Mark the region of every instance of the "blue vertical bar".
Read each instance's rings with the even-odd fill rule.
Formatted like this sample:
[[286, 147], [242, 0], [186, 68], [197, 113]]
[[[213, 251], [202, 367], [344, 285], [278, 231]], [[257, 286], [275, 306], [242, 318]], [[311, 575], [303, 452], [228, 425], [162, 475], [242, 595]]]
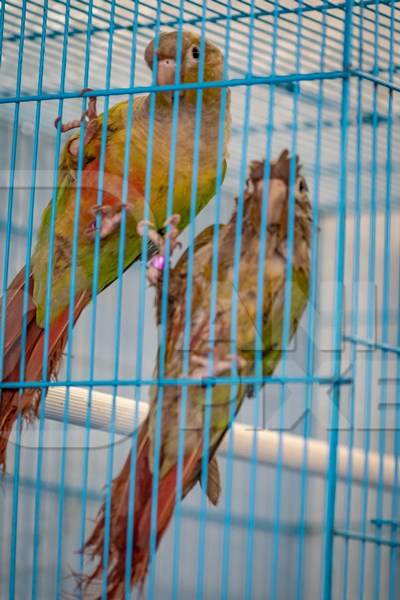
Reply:
[[[164, 397], [164, 388], [157, 390], [157, 400], [162, 403], [157, 405], [156, 430], [156, 442], [154, 450], [154, 454], [157, 467], [157, 476], [153, 471], [152, 520], [152, 528], [154, 528], [154, 537], [150, 545], [150, 552], [154, 554], [151, 559], [152, 578], [149, 584], [149, 597], [155, 597], [155, 577], [156, 571], [155, 566], [155, 541], [158, 500], [159, 466], [161, 447], [162, 404]], [[167, 267], [164, 273], [161, 296], [161, 336], [159, 366], [159, 376], [164, 378], [166, 342], [168, 328], [167, 317], [168, 301], [169, 303], [168, 291], [170, 275], [170, 241], [167, 237], [165, 253]], [[177, 138], [179, 109], [179, 92], [177, 88], [173, 94], [172, 130], [170, 152], [170, 161], [168, 177], [168, 188], [166, 216], [167, 220], [171, 217], [173, 208]], [[184, 6], [184, 1], [181, 1], [179, 6], [178, 29], [176, 56], [175, 82], [179, 87], [182, 56], [182, 50]], [[180, 506], [182, 491], [183, 447], [179, 446], [178, 450], [177, 467], [176, 498], [177, 505]], [[174, 564], [172, 568], [172, 586], [177, 585], [179, 574], [178, 564], [179, 560], [179, 533], [175, 531], [174, 549], [177, 555], [174, 554]], [[182, 396], [180, 421], [186, 422], [186, 399], [184, 392]], [[199, 72], [203, 69], [203, 58], [201, 54]], [[204, 50], [204, 46], [200, 46], [200, 53]], [[157, 487], [156, 496], [153, 494]], [[183, 392], [188, 388], [182, 388]]]
[[[2, 296], [1, 309], [0, 334], [0, 372], [1, 380], [3, 377], [3, 362], [5, 338], [6, 331], [5, 328], [7, 297], [9, 267], [12, 231], [12, 221], [14, 202], [14, 189], [17, 147], [19, 120], [20, 104], [18, 101], [14, 108], [11, 155], [10, 158], [10, 173], [8, 191], [8, 200], [6, 224], [5, 247], [3, 266]], [[16, 96], [20, 96], [21, 88], [24, 42], [24, 34], [26, 18], [26, 7], [24, 3], [22, 8], [21, 19], [21, 30], [20, 41], [18, 51], [18, 57], [16, 81]]]
[[[208, 474], [210, 430], [212, 409], [213, 387], [207, 384], [205, 392], [205, 404], [203, 410], [203, 439], [201, 469], [201, 482], [204, 492], [201, 496], [200, 502], [199, 521], [198, 559], [197, 576], [197, 589], [196, 598], [200, 600], [204, 597], [205, 550], [206, 540], [207, 508], [207, 496], [206, 492], [207, 488]], [[210, 295], [210, 330], [211, 346], [208, 358], [208, 375], [212, 374], [214, 357], [212, 349], [215, 342], [215, 316], [217, 303], [218, 285], [212, 285]], [[190, 287], [190, 296], [188, 296], [186, 323], [191, 323], [192, 287]], [[206, 14], [205, 7], [206, 3], [203, 3], [202, 24], [202, 39], [205, 34], [205, 22]], [[212, 268], [214, 268], [214, 278], [218, 268], [218, 252], [213, 257]], [[186, 344], [185, 342], [185, 349], [189, 349], [190, 345], [189, 330]], [[217, 230], [213, 231], [213, 243], [217, 243]], [[231, 14], [231, 0], [228, 0], [227, 10], [229, 15]], [[218, 204], [220, 201], [220, 191], [218, 190], [216, 210], [219, 211]], [[225, 61], [223, 77], [226, 77], [228, 65]], [[226, 42], [229, 42], [230, 32], [230, 27], [226, 32]], [[200, 118], [198, 125], [196, 121], [196, 142], [198, 135], [198, 127], [200, 127]], [[217, 163], [217, 174], [221, 177], [220, 167]], [[221, 94], [221, 101], [224, 101], [227, 95]], [[197, 174], [198, 166], [196, 163], [196, 186], [197, 184]], [[193, 262], [193, 252], [191, 252], [190, 261]], [[198, 163], [198, 150], [195, 158]], [[220, 128], [222, 125], [222, 120], [220, 114]], [[188, 362], [190, 357], [188, 351], [187, 360]], [[198, 95], [203, 94], [199, 90]], [[193, 239], [194, 237], [194, 227], [193, 225]], [[192, 284], [192, 272], [190, 280]]]
[[[281, 345], [282, 349], [281, 368], [282, 384], [280, 389], [279, 410], [279, 421], [278, 425], [279, 437], [275, 485], [274, 511], [272, 545], [271, 586], [270, 597], [278, 598], [279, 561], [280, 541], [280, 526], [282, 498], [282, 477], [283, 473], [282, 458], [283, 447], [282, 442], [282, 432], [285, 427], [285, 381], [287, 366], [287, 354], [289, 350], [292, 289], [295, 213], [295, 198], [296, 164], [298, 124], [298, 110], [299, 84], [296, 84], [294, 89], [293, 106], [293, 118], [291, 148], [291, 158], [288, 200], [288, 210], [287, 221], [288, 225], [287, 238], [287, 252], [284, 295], [284, 310]], [[296, 53], [295, 70], [299, 73], [301, 66], [301, 39], [303, 2], [299, 2], [298, 22], [296, 38]], [[312, 272], [311, 277], [316, 276]]]
[[[244, 201], [244, 190], [246, 182], [250, 123], [250, 110], [252, 90], [251, 86], [247, 86], [245, 95], [244, 119], [239, 180], [239, 191], [238, 195], [233, 266], [231, 310], [230, 319], [230, 354], [233, 356], [237, 355], [238, 308], [240, 284], [240, 267]], [[229, 432], [228, 450], [226, 457], [226, 497], [224, 511], [222, 570], [221, 600], [229, 599], [230, 542], [231, 537], [233, 474], [233, 433], [231, 428]], [[247, 70], [246, 77], [251, 79], [253, 68], [255, 5], [255, 1], [251, 0], [249, 16], [249, 41], [247, 59]], [[237, 395], [243, 391], [239, 390], [237, 366], [233, 363], [231, 374], [238, 382], [230, 385], [229, 424], [233, 421], [236, 411]]]
[[[382, 343], [389, 343], [390, 327], [390, 311], [393, 306], [391, 302], [391, 288], [390, 284], [392, 264], [391, 259], [391, 217], [392, 211], [391, 207], [392, 181], [392, 136], [393, 114], [393, 97], [392, 92], [388, 91], [387, 131], [386, 136], [386, 155], [385, 210], [384, 233], [384, 252], [382, 269], [383, 277], [382, 331]], [[387, 351], [382, 351], [382, 361], [380, 379], [382, 383], [382, 392], [378, 399], [381, 404], [381, 410], [379, 424], [379, 454], [380, 458], [379, 473], [379, 482], [377, 491], [376, 520], [382, 520], [384, 516], [383, 509], [384, 496], [383, 477], [383, 461], [386, 449], [386, 412], [385, 408], [388, 394], [387, 384], [388, 372], [388, 355]], [[382, 562], [382, 549], [380, 544], [376, 544], [374, 549], [373, 598], [379, 600], [381, 583], [381, 571], [384, 566]], [[390, 38], [388, 51], [389, 59], [389, 81], [393, 82], [394, 66], [394, 42], [393, 17], [393, 0], [391, 6]], [[396, 495], [396, 488], [393, 488], [393, 495]], [[389, 576], [389, 589], [390, 587], [390, 574]], [[395, 453], [395, 461], [398, 457]]]
[[[149, 120], [146, 168], [145, 199], [143, 220], [148, 222], [150, 214], [150, 204], [153, 158], [155, 109], [156, 93], [152, 92], [150, 97]], [[148, 253], [148, 229], [146, 225], [142, 241], [140, 284], [139, 307], [140, 317], [144, 317], [145, 305], [146, 275], [146, 265]], [[156, 85], [158, 59], [157, 52], [160, 30], [161, 12], [162, 0], [157, 0], [157, 10], [154, 31], [154, 46], [153, 69], [152, 85]], [[136, 470], [133, 464], [133, 449], [136, 453], [137, 441], [134, 439], [131, 456], [132, 460], [130, 476], [133, 480], [136, 474]], [[152, 583], [149, 582], [149, 590], [148, 597], [152, 598], [154, 594], [154, 566], [153, 567]], [[153, 540], [153, 545], [150, 551], [150, 561], [154, 557], [155, 551], [155, 540]], [[168, 261], [166, 261], [166, 268], [164, 274], [168, 279], [169, 268]], [[158, 466], [155, 463], [153, 473], [153, 493], [154, 489], [155, 470]], [[130, 491], [134, 493], [134, 488], [135, 482], [131, 481]], [[141, 373], [142, 365], [141, 361], [137, 363], [137, 368]], [[143, 343], [143, 330], [140, 330], [140, 342]], [[151, 528], [153, 526], [153, 499], [152, 504], [152, 517]], [[133, 532], [133, 513], [130, 519]], [[138, 345], [138, 354], [142, 354], [139, 350]]]
[[[393, 491], [391, 501], [391, 520], [393, 524], [390, 533], [390, 538], [392, 542], [398, 542], [399, 530], [398, 526], [399, 520], [399, 504], [400, 488], [399, 484], [400, 476], [399, 468], [400, 446], [400, 410], [398, 404], [396, 407], [394, 429], [394, 435], [393, 454], [395, 458], [394, 476]], [[398, 547], [394, 546], [390, 548], [389, 581], [389, 600], [398, 600], [399, 578], [399, 560]], [[400, 393], [399, 389], [400, 385], [400, 355], [397, 355], [396, 364], [396, 385], [395, 390], [397, 403]], [[397, 320], [397, 346], [400, 346], [400, 318], [398, 315]], [[400, 291], [400, 275], [398, 281], [398, 288]]]
[[[57, 190], [58, 182], [58, 165], [61, 143], [61, 132], [58, 128], [56, 140], [53, 175], [50, 221], [49, 230], [49, 250], [48, 269], [46, 285], [44, 335], [42, 380], [46, 382], [48, 375], [48, 348], [51, 314], [51, 301], [53, 266], [53, 256], [55, 233]], [[40, 536], [41, 498], [42, 485], [41, 484], [43, 451], [44, 429], [45, 401], [47, 388], [43, 387], [41, 391], [39, 414], [38, 452], [37, 459], [35, 494], [34, 523], [33, 556], [32, 583], [32, 600], [37, 598], [38, 579]], [[70, 5], [68, 0], [65, 6], [65, 19], [63, 41], [63, 49], [61, 65], [60, 92], [60, 97], [58, 105], [58, 116], [62, 117], [63, 102], [62, 95], [65, 90], [65, 81], [68, 50], [68, 35], [70, 15]]]
[[6, 4], [6, 0], [0, 0], [0, 65], [1, 67], [2, 59], [3, 42], [4, 24], [5, 16]]
[[[255, 344], [255, 377], [261, 379], [263, 375], [263, 356], [264, 342], [263, 338], [264, 312], [264, 294], [265, 260], [267, 245], [267, 238], [270, 168], [272, 144], [274, 128], [275, 104], [275, 85], [270, 85], [269, 90], [269, 105], [266, 128], [266, 142], [264, 176], [261, 216], [257, 284], [256, 311]], [[247, 535], [247, 542], [245, 578], [245, 598], [253, 598], [253, 569], [254, 545], [257, 468], [257, 461], [258, 443], [257, 430], [259, 423], [260, 406], [263, 400], [262, 395], [263, 384], [256, 384], [255, 391], [253, 417], [253, 426], [254, 432], [250, 464], [249, 501], [249, 521]], [[276, 65], [279, 34], [278, 17], [279, 3], [275, 0], [272, 27], [273, 32], [272, 43], [271, 72], [272, 76], [276, 74]]]
[[[3, 292], [1, 305], [0, 356], [0, 374], [2, 380], [3, 374], [3, 355], [6, 330], [5, 323], [6, 317], [8, 277], [10, 256], [12, 229], [12, 219], [14, 204], [14, 192], [18, 136], [20, 104], [16, 103], [14, 109], [14, 115], [12, 141], [11, 155], [10, 160], [10, 173], [8, 191], [8, 202], [6, 232], [3, 279]], [[18, 59], [16, 79], [16, 95], [20, 95], [22, 76], [25, 32], [26, 18], [26, 6], [23, 4], [21, 12], [20, 37], [18, 52]], [[10, 572], [9, 595], [10, 600], [15, 597], [16, 554], [17, 532], [17, 522], [12, 522], [11, 539]], [[13, 500], [13, 514], [15, 516], [18, 505], [18, 494], [19, 462], [16, 462], [14, 484], [16, 478], [17, 488], [14, 487]], [[19, 446], [17, 437], [16, 453], [16, 457], [18, 461]], [[5, 7], [2, 10], [2, 19], [4, 19], [4, 13]], [[1, 398], [1, 402], [5, 401]], [[18, 421], [20, 425], [20, 417]]]
[[[26, 258], [22, 320], [22, 331], [20, 357], [21, 357], [20, 372], [20, 380], [23, 381], [25, 374], [25, 360], [27, 325], [27, 317], [29, 297], [29, 280], [31, 265], [31, 254], [33, 231], [33, 220], [35, 201], [35, 192], [39, 137], [41, 106], [41, 101], [36, 102], [32, 164], [31, 192], [30, 193], [27, 226], [27, 239]], [[15, 598], [15, 583], [17, 548], [18, 517], [19, 499], [20, 467], [21, 441], [21, 415], [19, 415], [16, 426], [16, 438], [13, 483], [12, 530], [11, 539], [10, 570], [10, 598]], [[42, 23], [42, 31], [38, 75], [38, 83], [37, 88], [38, 94], [42, 94], [44, 56], [47, 22], [47, 10], [48, 0], [44, 0]]]
[[[174, 534], [172, 576], [172, 598], [178, 600], [179, 596], [179, 577], [180, 555], [180, 530], [181, 508], [184, 445], [185, 437], [185, 433], [187, 406], [187, 396], [188, 390], [187, 386], [182, 386], [181, 391], [181, 398], [179, 422], [176, 492], [175, 530]], [[171, 143], [171, 160], [169, 174], [168, 189], [167, 212], [168, 218], [172, 211], [174, 178], [175, 174], [176, 144], [179, 102], [179, 94], [177, 90], [174, 93], [173, 117]], [[178, 85], [180, 81], [181, 58], [184, 11], [184, 1], [181, 0], [179, 4], [179, 22], [177, 46], [175, 83]], [[188, 373], [188, 356], [184, 355], [183, 373]], [[162, 301], [164, 297], [164, 287], [162, 293]]]
[[[340, 152], [339, 156], [340, 170], [338, 205], [337, 249], [336, 270], [336, 288], [334, 302], [335, 310], [333, 340], [333, 371], [335, 379], [339, 378], [341, 373], [342, 333], [344, 302], [344, 295], [343, 291], [345, 264], [345, 230], [347, 191], [347, 162], [348, 140], [348, 115], [350, 100], [350, 81], [349, 76], [344, 76], [342, 84], [341, 121], [340, 132]], [[333, 564], [333, 552], [336, 494], [336, 476], [340, 391], [340, 385], [335, 381], [333, 386], [330, 421], [329, 446], [328, 475], [326, 494], [326, 505], [324, 526], [322, 589], [321, 600], [330, 600], [332, 596]], [[345, 24], [343, 46], [343, 71], [348, 72], [351, 66], [352, 31], [353, 11], [353, 0], [346, 0], [345, 7]]]
[[[393, 153], [392, 146], [393, 106], [393, 91], [389, 91], [388, 123], [387, 142], [387, 161], [386, 170], [387, 176], [386, 201], [390, 207], [392, 186], [392, 157]], [[398, 576], [399, 560], [398, 550], [394, 546], [390, 550], [389, 575], [389, 600], [395, 600], [398, 596]], [[399, 518], [399, 459], [395, 463], [394, 482], [391, 506], [391, 519], [393, 523], [397, 523]], [[394, 76], [393, 47], [395, 28], [395, 1], [391, 0], [390, 23], [390, 69], [389, 76], [391, 82]], [[397, 460], [400, 456], [400, 408], [396, 405], [395, 420], [394, 425], [395, 429], [393, 447], [393, 454]], [[396, 363], [396, 371], [397, 381], [395, 391], [397, 400], [400, 395], [399, 387], [400, 375], [400, 355], [397, 355]], [[398, 537], [398, 528], [392, 527], [390, 534], [390, 540], [395, 541]], [[397, 345], [400, 346], [400, 319], [398, 316], [397, 323]], [[400, 275], [398, 281], [398, 301], [400, 297]]]
[[[368, 288], [374, 290], [369, 294], [367, 308], [367, 339], [373, 339], [375, 332], [375, 296], [376, 274], [376, 216], [377, 194], [377, 180], [378, 142], [377, 135], [378, 131], [378, 101], [377, 94], [378, 88], [377, 84], [373, 84], [372, 131], [371, 168], [371, 187], [369, 211], [369, 239], [368, 262]], [[365, 356], [365, 364], [366, 370], [365, 374], [364, 415], [364, 451], [367, 457], [371, 446], [371, 431], [370, 433], [373, 400], [372, 391], [374, 359], [374, 348], [367, 348]], [[364, 466], [360, 516], [361, 520], [360, 532], [364, 537], [367, 532], [368, 505], [369, 495], [369, 461], [365, 461]], [[365, 540], [360, 540], [360, 547], [358, 579], [358, 600], [365, 598], [365, 568], [366, 546]], [[379, 10], [375, 2], [374, 54], [373, 74], [377, 76], [378, 62], [378, 55], [377, 50], [379, 26]]]
[[[2, 380], [3, 374], [3, 352], [5, 340], [5, 325], [7, 301], [7, 291], [10, 260], [11, 239], [12, 233], [12, 220], [14, 204], [14, 192], [19, 122], [20, 104], [16, 103], [14, 108], [12, 141], [10, 161], [10, 172], [8, 190], [8, 202], [6, 226], [3, 280], [2, 300], [1, 304], [0, 355], [0, 375]], [[20, 95], [21, 89], [24, 49], [26, 18], [26, 7], [24, 4], [21, 9], [20, 35], [19, 40], [16, 81], [16, 96]], [[16, 553], [17, 533], [17, 521], [13, 521], [11, 532], [10, 574], [9, 591], [9, 598], [15, 598]], [[14, 474], [13, 507], [13, 513], [14, 517], [18, 508], [19, 459], [19, 437], [17, 432], [16, 450], [15, 453], [16, 458]], [[2, 6], [1, 16], [1, 38], [3, 31], [5, 6], [5, 2]], [[19, 416], [18, 425], [20, 425], [21, 419]]]
[[[90, 433], [90, 426], [92, 395], [93, 388], [89, 387], [86, 416], [85, 419], [85, 439], [82, 464], [82, 485], [79, 548], [83, 548], [85, 537], [86, 523], [89, 459]], [[90, 62], [91, 36], [93, 12], [93, 0], [89, 0], [87, 7], [87, 30], [85, 48], [85, 60], [83, 82], [83, 89], [87, 88], [89, 84]], [[96, 311], [97, 291], [94, 289], [92, 304], [92, 314], [90, 338], [89, 380], [92, 380], [94, 376], [94, 355], [95, 341], [96, 319]], [[80, 130], [77, 171], [77, 194], [80, 194], [81, 186], [82, 170], [84, 154], [84, 128], [82, 122]], [[84, 563], [84, 554], [82, 551], [79, 558], [79, 572], [83, 573]], [[82, 98], [82, 111], [86, 111], [87, 101], [87, 97]], [[94, 281], [99, 270], [95, 264], [94, 269]]]
[[[360, 77], [357, 82], [356, 148], [356, 165], [354, 194], [355, 198], [354, 207], [352, 283], [351, 298], [351, 336], [357, 337], [358, 333], [360, 314], [359, 300], [360, 292], [360, 261], [361, 239], [361, 210], [363, 189], [362, 184], [363, 152], [363, 83]], [[344, 512], [345, 531], [350, 529], [352, 510], [353, 484], [353, 451], [355, 436], [355, 409], [357, 385], [358, 350], [356, 342], [351, 346], [351, 355], [352, 375], [354, 383], [351, 387], [350, 394], [349, 420], [350, 426], [348, 445], [349, 450], [347, 467]], [[344, 538], [342, 542], [344, 547], [343, 552], [343, 563], [342, 596], [345, 600], [348, 596], [348, 589], [350, 569], [349, 559], [350, 547], [350, 538]], [[358, 67], [362, 69], [363, 59], [363, 37], [360, 32], [358, 44]], [[364, 21], [364, 9], [361, 4], [359, 18], [359, 31], [362, 32]]]
[[[134, 510], [136, 475], [137, 437], [137, 432], [139, 413], [139, 404], [141, 400], [141, 387], [140, 385], [135, 388], [135, 406], [133, 428], [134, 432], [132, 439], [130, 454], [129, 493], [126, 547], [125, 575], [124, 592], [126, 600], [131, 597], [131, 578], [134, 526]], [[146, 279], [147, 244], [142, 246], [140, 270], [138, 317], [137, 350], [136, 355], [136, 379], [140, 380], [142, 376], [142, 369], [143, 353], [139, 350], [143, 348], [144, 334], [145, 297]], [[131, 82], [134, 83], [135, 77], [135, 66], [136, 62], [135, 57], [137, 33], [138, 29], [139, 3], [135, 2], [134, 21], [132, 33], [132, 48], [131, 46], [132, 59]], [[133, 99], [130, 95], [128, 110], [128, 120], [130, 120], [133, 109]], [[128, 165], [128, 154], [126, 145], [125, 152], [125, 160], [124, 173], [127, 173]], [[126, 127], [130, 130], [132, 123], [128, 123]], [[144, 244], [145, 235], [141, 243]]]
[[[318, 258], [319, 205], [320, 201], [321, 159], [321, 152], [324, 94], [324, 83], [321, 79], [318, 84], [315, 155], [314, 156], [314, 174], [312, 208], [311, 261], [311, 276], [309, 294], [309, 305], [307, 331], [306, 371], [308, 376], [312, 376], [315, 366], [315, 351], [314, 346], [316, 327], [316, 317]], [[313, 385], [307, 385], [305, 399], [303, 436], [305, 440], [303, 458], [301, 469], [300, 496], [298, 554], [296, 580], [296, 600], [302, 600], [304, 593], [304, 575], [306, 522], [308, 489], [308, 446], [307, 441], [311, 435], [313, 396]], [[319, 68], [322, 73], [325, 68], [325, 55], [327, 39], [327, 16], [328, 2], [324, 0], [322, 10], [321, 33], [321, 55]]]

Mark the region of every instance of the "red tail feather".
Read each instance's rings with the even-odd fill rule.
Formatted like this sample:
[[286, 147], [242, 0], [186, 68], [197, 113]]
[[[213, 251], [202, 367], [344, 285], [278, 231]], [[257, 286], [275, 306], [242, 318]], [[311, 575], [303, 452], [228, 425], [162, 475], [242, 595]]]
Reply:
[[[7, 292], [6, 320], [5, 325], [5, 339], [3, 359], [2, 383], [19, 381], [21, 377], [21, 351], [22, 329], [24, 325], [23, 310], [24, 305], [25, 275], [25, 269], [22, 269], [11, 284]], [[41, 392], [39, 388], [24, 389], [21, 393], [17, 388], [4, 389], [0, 390], [0, 465], [5, 469], [8, 440], [13, 426], [20, 414], [27, 420], [37, 415], [38, 403]], [[35, 381], [42, 379], [44, 338], [44, 329], [36, 324], [36, 308], [33, 302], [33, 275], [29, 276], [28, 300], [26, 316], [25, 367], [23, 376], [26, 381]], [[69, 307], [51, 323], [48, 340], [47, 365], [47, 379], [53, 378], [56, 373], [67, 339], [68, 333]], [[78, 318], [88, 300], [87, 296], [81, 296], [74, 306], [74, 321]]]
[[[131, 457], [129, 456], [120, 473], [114, 480], [112, 486], [111, 513], [109, 536], [109, 564], [107, 582], [107, 598], [116, 600], [124, 596], [124, 592], [127, 543], [133, 543], [130, 579], [132, 585], [143, 585], [147, 574], [150, 557], [150, 542], [153, 480], [149, 465], [150, 444], [147, 436], [148, 420], [140, 427], [136, 466], [135, 496], [133, 514], [133, 540], [127, 540], [129, 508], [129, 487], [131, 467]], [[85, 545], [83, 551], [92, 559], [98, 562], [91, 575], [78, 577], [79, 585], [83, 591], [93, 591], [101, 577], [103, 564], [103, 550], [105, 534], [105, 506], [104, 503], [97, 516], [95, 527]], [[175, 464], [164, 477], [159, 480], [158, 489], [156, 544], [158, 545], [172, 517], [176, 499], [176, 486], [177, 468]], [[197, 453], [185, 456], [183, 470], [183, 490], [190, 482], [193, 486], [193, 471], [199, 462]]]

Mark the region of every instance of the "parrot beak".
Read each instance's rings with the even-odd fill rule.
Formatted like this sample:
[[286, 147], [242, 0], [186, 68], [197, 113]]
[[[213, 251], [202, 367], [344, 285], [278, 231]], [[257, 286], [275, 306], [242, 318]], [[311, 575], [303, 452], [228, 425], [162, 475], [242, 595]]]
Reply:
[[[167, 59], [163, 59], [158, 62], [157, 81], [157, 85], [167, 85], [174, 84], [175, 82], [176, 61], [172, 59], [168, 58]], [[173, 91], [164, 91], [162, 93], [167, 100], [172, 104], [173, 96]]]
[[[157, 85], [170, 85], [175, 83], [176, 65], [176, 60], [169, 58], [159, 60], [158, 64], [157, 79]], [[172, 103], [174, 93], [173, 90], [161, 92], [167, 100]], [[180, 96], [182, 96], [184, 92], [180, 92]]]
[[[270, 180], [269, 189], [268, 216], [268, 225], [279, 225], [284, 228], [287, 221], [288, 188], [284, 181], [274, 178]], [[261, 187], [261, 193], [262, 195], [262, 185]]]
[[157, 85], [165, 85], [174, 84], [175, 80], [176, 61], [172, 59], [168, 58], [167, 59], [163, 59], [158, 62]]

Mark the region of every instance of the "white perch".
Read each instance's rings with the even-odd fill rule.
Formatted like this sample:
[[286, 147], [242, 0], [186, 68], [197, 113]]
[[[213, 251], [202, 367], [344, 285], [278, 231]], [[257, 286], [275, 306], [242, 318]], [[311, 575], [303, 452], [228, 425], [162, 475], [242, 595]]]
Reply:
[[[326, 477], [328, 469], [329, 445], [325, 442], [313, 439], [305, 440], [302, 436], [268, 430], [254, 431], [251, 426], [237, 423], [233, 425], [234, 443], [233, 455], [235, 459], [251, 460], [253, 450], [254, 436], [257, 435], [257, 462], [274, 466], [277, 462], [280, 442], [281, 440], [281, 458], [283, 468], [299, 471], [304, 466], [304, 453], [307, 453], [306, 460], [307, 472], [316, 476]], [[352, 448], [351, 453], [352, 468], [351, 473], [352, 482], [359, 484], [365, 482], [365, 461], [367, 460], [368, 484], [372, 486], [381, 485], [391, 488], [395, 483], [395, 458], [391, 455], [386, 454], [382, 457], [376, 452], [365, 453], [361, 448]], [[90, 425], [93, 429], [106, 430], [110, 428], [112, 409], [112, 395], [93, 391]], [[115, 433], [127, 435], [132, 434], [137, 402], [117, 395], [115, 409]], [[70, 391], [68, 423], [85, 427], [89, 391], [85, 389], [71, 387]], [[50, 388], [47, 396], [45, 412], [46, 418], [63, 422], [64, 415], [66, 387]], [[348, 476], [349, 456], [349, 448], [339, 444], [337, 458], [337, 477], [345, 480]], [[141, 401], [138, 405], [138, 417], [140, 422], [145, 418], [148, 408], [147, 403]], [[223, 455], [227, 455], [229, 436], [226, 436], [219, 449]], [[398, 477], [400, 477], [400, 459], [398, 465]]]

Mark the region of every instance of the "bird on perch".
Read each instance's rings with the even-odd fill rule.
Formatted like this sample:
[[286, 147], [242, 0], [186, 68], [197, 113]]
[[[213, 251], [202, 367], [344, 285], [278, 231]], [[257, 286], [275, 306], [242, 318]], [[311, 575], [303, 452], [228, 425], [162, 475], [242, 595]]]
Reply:
[[[288, 230], [291, 164], [293, 168], [294, 232], [292, 257], [289, 337], [294, 336], [308, 301], [312, 218], [307, 186], [298, 161], [285, 150], [274, 163], [252, 162], [244, 195], [238, 290], [233, 289], [235, 243], [238, 213], [236, 208], [229, 222], [220, 229], [218, 241], [218, 266], [214, 281], [216, 300], [216, 315], [213, 327], [214, 351], [210, 350], [211, 298], [214, 246], [213, 241], [214, 225], [206, 229], [194, 240], [192, 295], [190, 323], [189, 368], [184, 371], [184, 343], [188, 258], [188, 250], [170, 272], [163, 375], [165, 379], [198, 378], [199, 384], [188, 385], [184, 445], [179, 449], [182, 385], [164, 385], [161, 397], [157, 388], [152, 391], [148, 416], [138, 429], [133, 508], [129, 502], [131, 454], [112, 484], [107, 583], [107, 598], [123, 598], [127, 548], [130, 543], [132, 550], [129, 578], [132, 584], [144, 585], [150, 558], [153, 474], [156, 460], [158, 464], [156, 541], [158, 545], [172, 517], [176, 501], [178, 455], [182, 452], [182, 497], [186, 496], [197, 482], [201, 482], [212, 504], [217, 505], [221, 488], [216, 452], [231, 423], [232, 414], [236, 415], [246, 394], [246, 386], [240, 382], [240, 377], [253, 375], [257, 358], [256, 327], [260, 242], [263, 206], [267, 205], [266, 248], [263, 259], [262, 324], [262, 364], [264, 376], [271, 376], [281, 358], [285, 308], [285, 291], [288, 272]], [[97, 562], [92, 573], [79, 578], [80, 587], [86, 591], [102, 579], [105, 532], [105, 503], [97, 515], [94, 528], [83, 549], [86, 555]], [[149, 282], [156, 287], [156, 310], [159, 323], [163, 276], [166, 260], [166, 239], [153, 227], [149, 235], [159, 250], [157, 262], [152, 261], [148, 274]], [[208, 469], [207, 484], [202, 483], [202, 466], [204, 450], [204, 421], [207, 402], [211, 411], [206, 462]], [[177, 247], [180, 217], [176, 213], [166, 223], [171, 253]], [[238, 294], [236, 352], [231, 354], [232, 294]], [[238, 383], [232, 412], [231, 385], [214, 380], [220, 376], [229, 377], [232, 372], [238, 375]], [[133, 510], [133, 539], [127, 539], [129, 510]], [[207, 379], [213, 376], [212, 401], [207, 392]], [[161, 429], [157, 432], [157, 411], [161, 411]], [[159, 457], [155, 458], [155, 441], [159, 435]], [[263, 188], [269, 186], [267, 203], [263, 202]]]
[[[97, 115], [95, 97], [90, 98], [88, 107], [81, 119], [57, 126], [64, 132], [79, 126], [82, 119], [86, 121], [83, 141], [82, 171], [79, 185], [78, 170], [80, 139], [77, 133], [66, 143], [60, 160], [55, 208], [53, 244], [50, 249], [52, 222], [52, 202], [44, 209], [28, 276], [25, 327], [23, 313], [26, 280], [25, 266], [11, 283], [3, 300], [6, 304], [5, 333], [0, 404], [0, 464], [5, 469], [7, 444], [12, 427], [19, 414], [28, 419], [37, 415], [41, 392], [39, 388], [7, 388], [8, 382], [49, 380], [56, 376], [68, 336], [70, 317], [75, 322], [92, 299], [96, 235], [100, 240], [97, 280], [97, 292], [101, 292], [118, 277], [120, 227], [123, 211], [126, 211], [126, 233], [124, 241], [124, 270], [140, 257], [143, 242], [137, 231], [137, 225], [144, 217], [146, 181], [149, 185], [149, 213], [156, 229], [161, 229], [166, 217], [173, 131], [174, 91], [160, 91], [155, 94], [154, 114], [151, 113], [151, 94], [135, 97], [133, 104], [132, 128], [127, 132], [128, 101], [120, 102], [108, 110], [103, 179], [99, 184], [101, 143], [104, 114]], [[230, 131], [230, 92], [222, 93], [221, 87], [205, 87], [198, 102], [198, 90], [192, 88], [179, 91], [173, 190], [173, 212], [180, 215], [179, 229], [186, 227], [189, 221], [197, 134], [198, 138], [198, 173], [195, 193], [196, 213], [202, 209], [215, 194], [219, 159], [222, 180], [227, 168], [227, 147]], [[178, 61], [178, 31], [162, 33], [145, 48], [145, 60], [150, 69], [157, 68], [156, 79], [158, 85], [175, 84], [177, 63], [180, 67], [180, 83], [196, 83], [199, 79], [200, 56], [204, 46], [203, 78], [206, 82], [222, 80], [224, 57], [219, 48], [193, 32], [183, 31], [181, 37], [181, 55]], [[122, 202], [124, 174], [124, 159], [127, 134], [130, 138], [129, 166], [126, 203]], [[72, 308], [70, 294], [74, 243], [76, 249], [75, 288]], [[151, 174], [147, 172], [147, 157], [150, 146], [150, 121], [153, 117]], [[225, 115], [223, 142], [219, 149], [219, 128], [221, 115]], [[49, 324], [47, 354], [44, 358], [46, 310]], [[48, 303], [47, 280], [51, 263], [51, 289]], [[75, 219], [79, 236], [74, 241]], [[24, 339], [25, 350], [22, 362], [21, 346]], [[101, 184], [101, 204], [97, 200]]]

